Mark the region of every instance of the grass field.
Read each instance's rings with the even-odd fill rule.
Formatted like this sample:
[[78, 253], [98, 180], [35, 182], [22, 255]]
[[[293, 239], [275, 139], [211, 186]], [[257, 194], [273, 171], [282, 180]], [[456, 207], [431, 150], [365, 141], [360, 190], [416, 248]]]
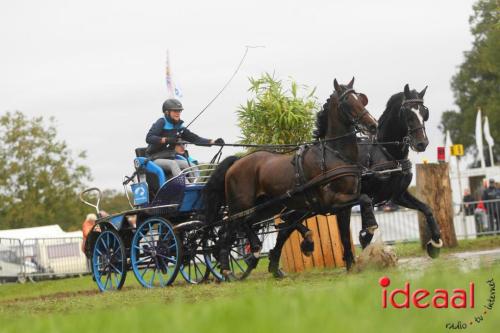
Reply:
[[[500, 317], [497, 305], [485, 314], [483, 306], [490, 295], [486, 280], [496, 277], [500, 282], [500, 266], [498, 260], [480, 260], [470, 265], [466, 265], [446, 255], [432, 262], [424, 258], [425, 265], [402, 266], [382, 272], [372, 271], [348, 275], [344, 270], [316, 270], [300, 274], [293, 274], [281, 281], [273, 280], [265, 271], [265, 262], [260, 264], [259, 269], [247, 281], [228, 284], [211, 283], [195, 286], [178, 283], [172, 287], [147, 291], [139, 287], [132, 274], [128, 276], [125, 289], [119, 292], [98, 293], [90, 276], [20, 285], [14, 284], [0, 286], [0, 332], [234, 332], [440, 332], [451, 331], [444, 326], [449, 322], [456, 323], [460, 321], [470, 326], [464, 331], [477, 332], [497, 332], [500, 325]], [[392, 282], [388, 289], [403, 288], [404, 282], [409, 281], [412, 289], [425, 288], [431, 291], [439, 287], [451, 291], [456, 288], [467, 288], [470, 281], [475, 283], [475, 299], [476, 305], [474, 309], [391, 309], [381, 309], [381, 288], [378, 283], [379, 278], [384, 275], [389, 276]], [[483, 312], [483, 321], [470, 325], [470, 321]]]

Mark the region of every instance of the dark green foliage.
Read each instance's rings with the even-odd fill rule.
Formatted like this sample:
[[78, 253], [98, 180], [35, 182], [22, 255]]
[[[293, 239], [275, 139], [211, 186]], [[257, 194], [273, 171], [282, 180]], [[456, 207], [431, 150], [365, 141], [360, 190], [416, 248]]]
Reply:
[[500, 30], [499, 15], [500, 9], [498, 0], [480, 0], [473, 6], [474, 14], [470, 17], [471, 31], [474, 37], [473, 46], [470, 51], [465, 52], [465, 61], [459, 68], [458, 73], [452, 78], [451, 85], [455, 97], [455, 101], [459, 108], [458, 111], [445, 111], [442, 116], [440, 128], [444, 132], [449, 129], [454, 143], [462, 143], [470, 151], [475, 150], [475, 139], [474, 134], [476, 114], [479, 106], [482, 110], [483, 114], [488, 116], [490, 124], [491, 133], [497, 144], [494, 148], [500, 143], [500, 113], [498, 107], [500, 103]]
[[[7, 112], [0, 119], [0, 229], [17, 228], [50, 224], [58, 224], [64, 228], [74, 229], [79, 227], [87, 210], [78, 202], [77, 193], [83, 188], [84, 182], [90, 179], [90, 169], [76, 161], [66, 143], [57, 139], [57, 133], [53, 118], [46, 124], [44, 117], [27, 118], [22, 112]], [[78, 159], [85, 159], [85, 152], [80, 152]]]
[[128, 202], [126, 195], [122, 192], [117, 191], [113, 190], [103, 190], [103, 198], [100, 205], [102, 210], [104, 210], [110, 214], [113, 214], [125, 211], [126, 210], [130, 210], [131, 208]]

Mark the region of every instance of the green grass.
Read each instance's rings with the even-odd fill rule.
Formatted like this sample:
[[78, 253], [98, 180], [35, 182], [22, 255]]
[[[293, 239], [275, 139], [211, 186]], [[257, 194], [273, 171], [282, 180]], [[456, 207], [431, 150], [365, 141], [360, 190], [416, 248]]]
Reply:
[[[300, 274], [292, 274], [288, 279], [276, 281], [263, 272], [264, 262], [248, 281], [226, 284], [211, 283], [195, 286], [179, 282], [173, 287], [151, 290], [139, 288], [132, 274], [128, 276], [125, 289], [119, 292], [98, 293], [90, 276], [20, 285], [14, 284], [0, 286], [0, 332], [218, 332], [426, 332], [437, 332], [448, 331], [445, 327], [446, 322], [468, 321], [481, 312], [488, 295], [485, 281], [492, 277], [500, 277], [500, 268], [497, 262], [485, 262], [478, 270], [464, 271], [455, 260], [443, 258], [431, 262], [430, 266], [404, 269], [394, 269], [382, 272], [372, 271], [348, 275], [343, 269], [329, 270], [316, 270]], [[410, 309], [398, 310], [381, 308], [381, 290], [377, 280], [385, 274], [392, 279], [391, 286], [402, 287], [405, 281], [410, 281], [413, 288], [444, 289], [466, 288], [470, 280], [476, 282], [476, 308], [459, 310], [453, 309]], [[485, 316], [484, 322], [470, 326], [468, 332], [496, 332], [500, 322], [498, 306]]]

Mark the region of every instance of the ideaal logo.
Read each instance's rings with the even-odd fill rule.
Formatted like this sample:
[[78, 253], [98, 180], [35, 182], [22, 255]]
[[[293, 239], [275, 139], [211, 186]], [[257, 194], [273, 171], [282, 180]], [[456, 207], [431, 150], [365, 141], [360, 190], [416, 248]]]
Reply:
[[[400, 309], [413, 307], [421, 309], [432, 307], [436, 309], [447, 308], [463, 309], [467, 308], [471, 309], [475, 309], [475, 282], [470, 282], [467, 288], [462, 289], [458, 288], [449, 291], [445, 289], [436, 289], [432, 292], [423, 288], [419, 288], [413, 291], [412, 290], [409, 282], [406, 282], [403, 288], [396, 288], [389, 292], [386, 288], [390, 286], [391, 280], [387, 277], [383, 277], [379, 279], [379, 283], [382, 288], [382, 308], [385, 309], [389, 307]], [[485, 309], [478, 315], [475, 315], [473, 319], [468, 321], [459, 321], [455, 323], [447, 323], [445, 327], [449, 329], [465, 329], [473, 324], [482, 322], [489, 310], [492, 310], [495, 302], [495, 283], [493, 278], [486, 281], [489, 288], [489, 297], [484, 305], [481, 306]], [[396, 301], [398, 295], [402, 295], [402, 300]]]

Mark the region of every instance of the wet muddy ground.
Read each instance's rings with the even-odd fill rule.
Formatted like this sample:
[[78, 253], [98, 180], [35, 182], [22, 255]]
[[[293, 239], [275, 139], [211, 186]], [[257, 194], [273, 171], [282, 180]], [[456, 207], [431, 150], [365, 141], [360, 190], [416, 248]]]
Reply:
[[398, 260], [397, 266], [399, 270], [407, 271], [417, 275], [424, 274], [424, 268], [428, 268], [431, 266], [443, 265], [447, 267], [458, 267], [463, 273], [480, 269], [489, 268], [500, 265], [500, 248], [488, 250], [476, 251], [461, 252], [443, 255], [438, 259], [433, 259], [426, 257], [403, 258]]

